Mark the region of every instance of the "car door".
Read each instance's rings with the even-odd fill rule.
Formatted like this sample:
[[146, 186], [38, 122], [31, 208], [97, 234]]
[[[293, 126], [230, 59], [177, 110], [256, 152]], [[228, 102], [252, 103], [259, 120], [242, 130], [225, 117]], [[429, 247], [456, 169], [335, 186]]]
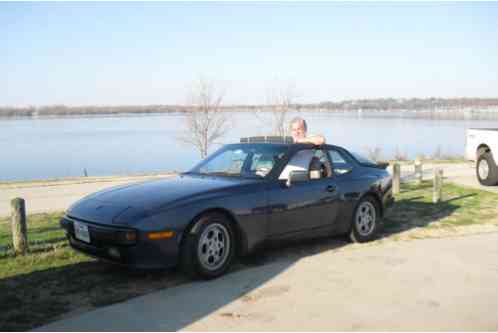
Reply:
[[269, 232], [270, 236], [281, 235], [323, 227], [332, 226], [337, 215], [338, 198], [339, 198], [336, 182], [330, 171], [330, 161], [327, 153], [321, 149], [312, 149], [312, 155], [317, 157], [323, 162], [327, 169], [323, 177], [292, 184], [289, 186], [286, 185], [286, 179], [280, 179], [271, 186], [268, 191], [269, 213]]
[[329, 156], [332, 163], [332, 170], [338, 188], [340, 188], [341, 195], [341, 199], [339, 202], [338, 211], [340, 212], [335, 225], [337, 232], [347, 232], [351, 225], [351, 221], [355, 206], [356, 201], [361, 195], [362, 187], [365, 182], [365, 179], [358, 179], [356, 172], [358, 167], [350, 156], [345, 151], [334, 147], [328, 149]]

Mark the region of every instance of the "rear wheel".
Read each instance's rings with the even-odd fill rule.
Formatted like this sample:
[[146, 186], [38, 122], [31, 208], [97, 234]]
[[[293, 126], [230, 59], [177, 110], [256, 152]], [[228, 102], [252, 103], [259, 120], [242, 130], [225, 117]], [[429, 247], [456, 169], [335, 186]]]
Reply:
[[495, 163], [491, 152], [486, 152], [481, 154], [480, 154], [477, 160], [476, 167], [476, 173], [479, 183], [483, 185], [488, 186], [496, 185], [498, 182], [498, 169]]
[[350, 234], [350, 239], [354, 242], [366, 242], [374, 239], [377, 233], [379, 226], [380, 219], [379, 208], [377, 202], [374, 198], [370, 196], [366, 196], [360, 200], [354, 212], [352, 224]]
[[182, 269], [189, 275], [193, 277], [201, 277], [206, 279], [210, 279], [218, 277], [225, 273], [232, 261], [235, 254], [235, 234], [231, 222], [223, 214], [215, 213], [210, 213], [200, 217], [191, 230], [186, 234], [182, 244], [181, 259]]

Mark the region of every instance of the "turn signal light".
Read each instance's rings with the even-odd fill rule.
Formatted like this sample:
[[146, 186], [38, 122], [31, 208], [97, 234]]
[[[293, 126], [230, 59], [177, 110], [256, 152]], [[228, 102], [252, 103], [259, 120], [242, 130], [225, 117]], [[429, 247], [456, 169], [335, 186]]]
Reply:
[[166, 239], [170, 238], [174, 236], [174, 232], [172, 231], [163, 231], [161, 232], [154, 232], [148, 233], [148, 238], [152, 240], [165, 239]]

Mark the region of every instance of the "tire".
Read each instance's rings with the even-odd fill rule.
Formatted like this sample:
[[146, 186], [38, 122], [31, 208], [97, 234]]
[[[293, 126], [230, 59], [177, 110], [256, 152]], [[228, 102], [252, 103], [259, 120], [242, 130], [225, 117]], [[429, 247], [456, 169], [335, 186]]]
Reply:
[[498, 169], [495, 163], [491, 152], [486, 152], [478, 156], [476, 167], [476, 175], [480, 184], [487, 186], [497, 185], [498, 181]]
[[370, 195], [364, 197], [358, 202], [353, 215], [350, 236], [351, 241], [359, 243], [368, 242], [375, 238], [380, 226], [380, 210], [377, 201]]
[[187, 275], [193, 278], [214, 279], [224, 274], [230, 266], [235, 256], [236, 242], [235, 233], [231, 222], [225, 215], [218, 213], [209, 213], [200, 217], [186, 233], [181, 248], [181, 268]]

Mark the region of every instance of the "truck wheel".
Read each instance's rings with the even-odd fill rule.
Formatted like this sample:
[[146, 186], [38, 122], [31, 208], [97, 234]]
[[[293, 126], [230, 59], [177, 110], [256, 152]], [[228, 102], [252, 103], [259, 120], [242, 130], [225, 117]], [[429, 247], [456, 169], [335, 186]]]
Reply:
[[498, 169], [495, 163], [491, 152], [482, 153], [478, 158], [476, 165], [476, 174], [480, 184], [487, 186], [497, 185], [498, 181]]

